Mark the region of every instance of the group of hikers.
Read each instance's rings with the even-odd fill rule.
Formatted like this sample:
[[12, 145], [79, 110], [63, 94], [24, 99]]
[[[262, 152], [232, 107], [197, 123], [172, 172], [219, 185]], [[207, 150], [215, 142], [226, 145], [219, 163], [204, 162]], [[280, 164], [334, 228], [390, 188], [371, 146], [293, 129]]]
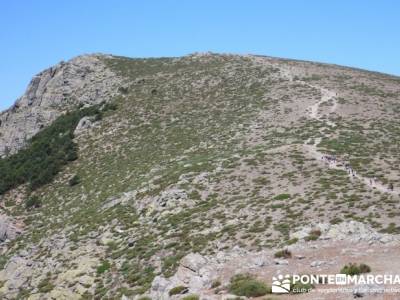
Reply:
[[327, 155], [323, 155], [322, 158], [322, 160], [329, 162], [327, 163], [332, 163], [336, 164], [336, 156]]
[[350, 176], [355, 177], [356, 175], [356, 171], [352, 169], [350, 165], [349, 164], [345, 164], [345, 168], [349, 175], [352, 175]]
[[[337, 165], [338, 161], [335, 155], [323, 155], [322, 158], [322, 160], [326, 162], [335, 166]], [[355, 176], [356, 178], [356, 171], [350, 166], [351, 165], [347, 163], [343, 165], [345, 169], [349, 175], [350, 176], [354, 178]], [[371, 186], [375, 185], [377, 183], [377, 179], [376, 177], [368, 179]], [[388, 188], [389, 191], [393, 191], [394, 190], [394, 186], [393, 183], [389, 183]]]
[[[338, 161], [335, 155], [323, 155], [321, 159], [329, 164], [332, 164], [336, 166]], [[344, 166], [347, 172], [350, 176], [355, 177], [356, 175], [356, 171], [351, 168], [350, 164], [345, 164]]]

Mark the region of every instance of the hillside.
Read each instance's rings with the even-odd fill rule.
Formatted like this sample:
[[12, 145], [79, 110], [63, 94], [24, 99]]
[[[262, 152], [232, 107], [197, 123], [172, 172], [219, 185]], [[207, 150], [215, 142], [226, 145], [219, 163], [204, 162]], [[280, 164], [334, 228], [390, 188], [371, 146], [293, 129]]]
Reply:
[[[338, 249], [371, 248], [370, 256], [347, 258], [371, 265], [373, 271], [394, 272], [399, 261], [383, 266], [385, 258], [378, 255], [384, 247], [394, 258], [398, 252], [400, 173], [400, 77], [331, 65], [258, 56], [225, 55], [205, 53], [175, 58], [134, 59], [107, 55], [84, 55], [46, 70], [34, 77], [26, 92], [12, 108], [0, 114], [0, 174], [9, 174], [18, 161], [20, 173], [14, 177], [5, 175], [1, 178], [0, 219], [0, 292], [4, 299], [118, 299], [147, 293], [153, 299], [182, 299], [181, 295], [169, 296], [169, 290], [181, 285], [205, 299], [224, 299], [229, 292], [225, 289], [234, 273], [248, 272], [266, 279], [290, 266], [301, 271], [315, 261], [324, 261], [317, 267], [336, 272], [348, 261], [335, 256]], [[295, 254], [305, 253], [306, 260], [274, 261], [273, 253], [285, 247]], [[45, 162], [46, 168], [56, 165], [46, 181], [34, 184]], [[310, 299], [303, 295], [289, 295], [289, 299]], [[69, 122], [65, 118], [67, 112], [77, 117]], [[82, 110], [95, 108], [95, 113], [82, 114]], [[220, 292], [211, 286], [221, 280]]]

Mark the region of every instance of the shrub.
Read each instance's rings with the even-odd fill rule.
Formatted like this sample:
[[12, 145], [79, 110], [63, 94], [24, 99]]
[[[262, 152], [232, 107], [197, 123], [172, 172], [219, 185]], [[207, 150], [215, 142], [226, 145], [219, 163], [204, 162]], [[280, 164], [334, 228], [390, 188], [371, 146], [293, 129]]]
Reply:
[[40, 198], [36, 195], [32, 195], [34, 196], [31, 196], [26, 200], [25, 205], [26, 209], [35, 208], [39, 208], [41, 206], [41, 202]]
[[79, 184], [80, 182], [80, 177], [78, 175], [74, 175], [69, 181], [68, 183], [71, 187]]
[[306, 241], [313, 241], [317, 240], [320, 236], [321, 235], [321, 231], [319, 229], [315, 229], [310, 231], [308, 236], [306, 237], [305, 238]]
[[285, 200], [290, 198], [290, 194], [280, 194], [278, 195], [277, 195], [273, 198], [276, 200]]
[[8, 258], [6, 256], [2, 255], [0, 255], [0, 270], [3, 270], [5, 265], [7, 264], [8, 260]]
[[368, 273], [372, 270], [371, 269], [368, 265], [362, 263], [358, 265], [354, 263], [349, 263], [349, 264], [344, 266], [341, 270], [340, 272], [343, 274], [350, 275], [350, 276], [357, 275], [364, 273]]
[[100, 264], [97, 268], [97, 274], [101, 274], [106, 272], [106, 271], [110, 269], [111, 265], [110, 264], [107, 260], [104, 260], [101, 265]]
[[102, 111], [114, 111], [118, 109], [118, 105], [115, 103], [106, 103], [103, 107]]
[[172, 288], [169, 292], [169, 296], [180, 294], [183, 294], [188, 292], [188, 288], [184, 286], [179, 286]]
[[198, 295], [190, 295], [183, 297], [182, 300], [198, 300], [200, 299]]
[[330, 219], [330, 223], [334, 225], [334, 224], [338, 224], [342, 222], [344, 220], [340, 219], [342, 218], [337, 217], [333, 218], [331, 221]]
[[293, 238], [287, 241], [288, 246], [289, 245], [290, 245], [294, 244], [298, 242], [298, 238]]
[[292, 253], [287, 249], [282, 249], [284, 250], [281, 250], [275, 253], [274, 256], [276, 258], [290, 258], [292, 257]]
[[271, 289], [267, 285], [260, 281], [254, 278], [250, 275], [244, 274], [239, 274], [231, 278], [230, 283], [228, 287], [229, 292], [235, 295], [240, 296], [253, 297], [257, 297], [265, 295], [271, 292]]
[[221, 286], [221, 282], [218, 280], [216, 280], [212, 282], [211, 287], [213, 289], [218, 287]]
[[385, 228], [380, 230], [381, 233], [398, 234], [400, 233], [400, 228], [398, 225], [397, 227], [395, 223], [391, 223]]
[[118, 89], [118, 90], [120, 93], [125, 95], [128, 94], [129, 90], [127, 87], [120, 86]]
[[47, 277], [41, 281], [38, 285], [38, 289], [40, 293], [47, 293], [54, 289], [54, 285], [50, 282], [50, 278], [48, 277]]

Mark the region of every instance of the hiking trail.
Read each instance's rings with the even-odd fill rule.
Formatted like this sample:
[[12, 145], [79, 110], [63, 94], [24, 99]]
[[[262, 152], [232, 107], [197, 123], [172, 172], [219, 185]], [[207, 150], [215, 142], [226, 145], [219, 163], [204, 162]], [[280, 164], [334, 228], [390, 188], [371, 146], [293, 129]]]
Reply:
[[[321, 138], [309, 138], [302, 146], [315, 158], [319, 161], [323, 161], [324, 165], [332, 169], [345, 171], [352, 180], [359, 180], [370, 188], [372, 189], [376, 189], [382, 192], [392, 194], [397, 194], [400, 192], [394, 187], [393, 190], [379, 182], [376, 179], [364, 177], [358, 174], [353, 170], [346, 167], [346, 162], [334, 160], [330, 161], [324, 159], [327, 155], [319, 151], [317, 147], [321, 140]], [[329, 114], [334, 113], [338, 107], [337, 98], [337, 93], [322, 87], [310, 84], [304, 81], [296, 80], [297, 82], [315, 89], [319, 90], [321, 94], [321, 99], [317, 102], [309, 106], [306, 110], [308, 113], [310, 119], [321, 121], [326, 114], [320, 114], [320, 107], [323, 103], [332, 102], [332, 105], [329, 111]], [[287, 69], [282, 69], [282, 75], [290, 81], [294, 81], [292, 73]], [[328, 119], [323, 121], [329, 126], [332, 127], [336, 127], [336, 123]], [[309, 144], [311, 140], [315, 140], [313, 144]]]

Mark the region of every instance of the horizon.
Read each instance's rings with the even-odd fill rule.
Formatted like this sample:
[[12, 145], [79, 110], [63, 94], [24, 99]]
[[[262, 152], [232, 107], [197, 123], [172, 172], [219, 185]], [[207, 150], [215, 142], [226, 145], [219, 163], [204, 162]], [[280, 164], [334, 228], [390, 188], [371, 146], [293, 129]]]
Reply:
[[144, 3], [88, 1], [84, 3], [77, 1], [59, 4], [47, 0], [39, 3], [25, 3], [18, 1], [1, 5], [0, 23], [6, 30], [0, 33], [0, 40], [3, 46], [0, 50], [0, 111], [7, 109], [22, 95], [33, 76], [58, 63], [86, 53], [101, 53], [135, 58], [156, 57], [179, 57], [198, 52], [224, 53], [242, 55], [257, 55], [338, 65], [400, 77], [400, 63], [397, 58], [400, 47], [400, 41], [396, 32], [400, 25], [397, 15], [400, 10], [400, 3], [388, 0], [378, 2], [357, 0], [349, 3], [343, 0], [327, 3], [314, 0], [305, 4], [286, 0], [278, 3], [267, 3], [263, 1], [255, 1], [249, 4], [228, 1], [192, 3], [182, 3], [178, 1], [151, 1]]

